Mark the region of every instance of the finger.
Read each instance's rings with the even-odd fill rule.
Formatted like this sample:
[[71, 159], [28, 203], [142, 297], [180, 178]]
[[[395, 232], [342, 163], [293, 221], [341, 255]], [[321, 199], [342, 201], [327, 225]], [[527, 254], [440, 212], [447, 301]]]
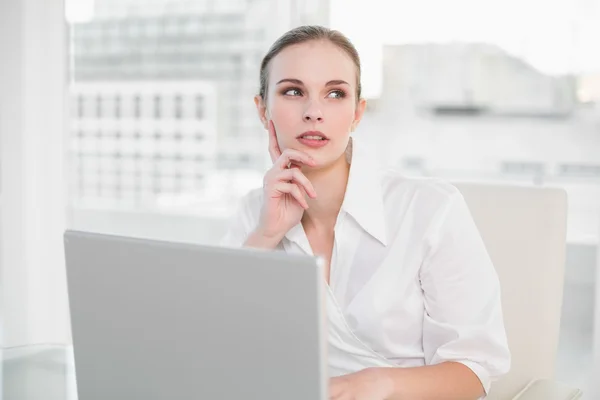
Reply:
[[299, 169], [295, 168], [292, 168], [281, 171], [275, 178], [278, 181], [292, 181], [298, 184], [306, 193], [306, 194], [312, 198], [316, 198], [317, 196], [315, 189], [310, 181]]
[[268, 123], [269, 139], [269, 151], [273, 164], [280, 157], [282, 153], [279, 146], [273, 121], [269, 119]]
[[305, 209], [309, 208], [307, 202], [299, 188], [296, 184], [292, 183], [279, 182], [273, 187], [275, 191], [281, 194], [289, 194]]
[[358, 399], [354, 396], [342, 390], [335, 394], [330, 394], [329, 396], [329, 400], [356, 400]]
[[309, 155], [303, 152], [293, 149], [285, 149], [275, 163], [280, 169], [286, 169], [290, 167], [290, 163], [299, 162], [299, 163], [311, 166], [315, 166], [316, 164], [315, 160]]
[[343, 398], [344, 394], [343, 385], [339, 384], [334, 383], [336, 382], [331, 382], [329, 388], [329, 399], [332, 400], [338, 400]]

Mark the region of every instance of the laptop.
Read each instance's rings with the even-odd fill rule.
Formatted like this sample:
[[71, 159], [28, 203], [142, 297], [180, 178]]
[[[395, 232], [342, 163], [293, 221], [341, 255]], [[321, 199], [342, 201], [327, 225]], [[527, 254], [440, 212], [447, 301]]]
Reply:
[[326, 356], [325, 312], [322, 308], [324, 284], [318, 260], [312, 257], [249, 249], [224, 248], [140, 239], [67, 230], [64, 236], [78, 400], [175, 400], [259, 399], [264, 400], [323, 400], [327, 398], [328, 384]]

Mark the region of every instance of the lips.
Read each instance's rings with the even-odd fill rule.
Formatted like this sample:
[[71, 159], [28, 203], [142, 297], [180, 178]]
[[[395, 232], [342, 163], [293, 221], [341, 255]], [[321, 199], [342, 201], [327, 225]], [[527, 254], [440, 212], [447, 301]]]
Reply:
[[329, 140], [322, 132], [318, 131], [308, 131], [297, 136], [297, 140], [303, 145], [309, 148], [317, 149], [327, 145]]
[[318, 131], [307, 131], [297, 136], [298, 139], [313, 140], [328, 140], [328, 138], [322, 132]]

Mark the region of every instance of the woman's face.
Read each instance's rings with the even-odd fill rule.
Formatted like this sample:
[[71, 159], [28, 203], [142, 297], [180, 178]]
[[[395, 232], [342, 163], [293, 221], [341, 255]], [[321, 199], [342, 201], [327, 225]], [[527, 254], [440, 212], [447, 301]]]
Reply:
[[290, 148], [308, 153], [316, 160], [319, 167], [330, 165], [339, 159], [345, 152], [349, 139], [350, 132], [359, 122], [365, 107], [365, 100], [357, 101], [356, 94], [357, 90], [356, 67], [351, 58], [342, 50], [328, 41], [312, 41], [287, 47], [271, 60], [266, 105], [259, 98], [257, 102], [262, 121], [267, 124], [270, 118], [273, 122], [281, 151]]

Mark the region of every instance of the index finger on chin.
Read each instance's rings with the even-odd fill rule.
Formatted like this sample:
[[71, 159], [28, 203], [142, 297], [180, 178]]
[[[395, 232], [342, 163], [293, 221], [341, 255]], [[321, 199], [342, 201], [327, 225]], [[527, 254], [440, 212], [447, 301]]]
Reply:
[[273, 163], [280, 157], [282, 153], [278, 144], [275, 128], [272, 120], [269, 120], [268, 124], [269, 138], [269, 152]]

